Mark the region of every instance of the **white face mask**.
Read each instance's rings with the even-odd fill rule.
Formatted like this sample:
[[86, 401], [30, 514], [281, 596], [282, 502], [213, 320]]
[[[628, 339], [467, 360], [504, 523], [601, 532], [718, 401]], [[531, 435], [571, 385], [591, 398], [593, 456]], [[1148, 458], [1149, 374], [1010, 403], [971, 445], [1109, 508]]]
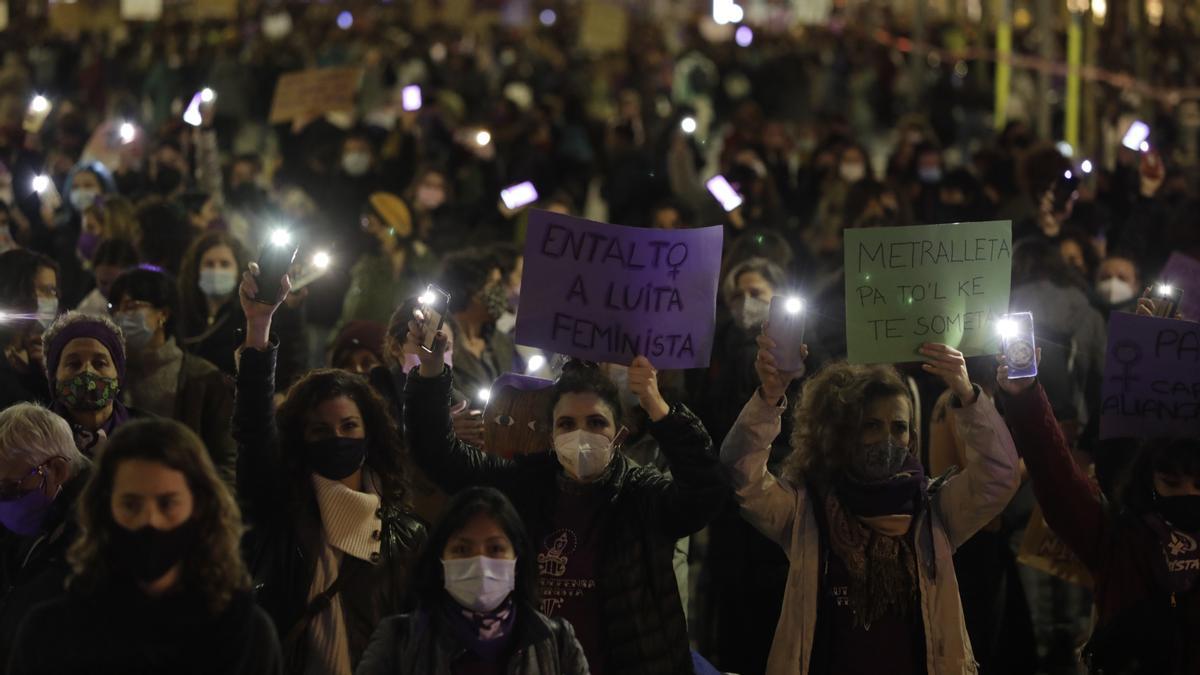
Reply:
[[732, 316], [744, 330], [751, 331], [761, 326], [769, 317], [770, 303], [760, 298], [749, 296], [742, 296], [732, 301], [730, 309]]
[[498, 559], [481, 556], [471, 558], [448, 560], [443, 560], [444, 586], [449, 595], [459, 604], [465, 608], [478, 612], [488, 612], [497, 608], [515, 589], [515, 570], [516, 560]]
[[1133, 298], [1137, 294], [1133, 286], [1120, 278], [1113, 277], [1100, 281], [1097, 285], [1096, 290], [1101, 299], [1102, 299], [1110, 305], [1119, 305], [1124, 303]]
[[357, 177], [366, 174], [370, 167], [371, 159], [371, 155], [366, 152], [351, 152], [344, 155], [342, 159], [342, 166], [346, 173], [352, 176]]
[[569, 432], [554, 436], [554, 449], [560, 464], [569, 475], [580, 481], [587, 481], [601, 474], [612, 460], [614, 452], [612, 441], [603, 435], [580, 430]]
[[845, 163], [840, 166], [840, 176], [846, 183], [855, 183], [865, 178], [866, 172], [865, 164], [860, 163]]
[[57, 298], [38, 298], [38, 307], [37, 312], [38, 320], [43, 327], [48, 327], [54, 320], [58, 313], [59, 302]]
[[229, 268], [208, 268], [200, 270], [198, 280], [198, 287], [207, 297], [216, 298], [222, 298], [233, 292], [238, 282], [238, 276], [236, 270]]

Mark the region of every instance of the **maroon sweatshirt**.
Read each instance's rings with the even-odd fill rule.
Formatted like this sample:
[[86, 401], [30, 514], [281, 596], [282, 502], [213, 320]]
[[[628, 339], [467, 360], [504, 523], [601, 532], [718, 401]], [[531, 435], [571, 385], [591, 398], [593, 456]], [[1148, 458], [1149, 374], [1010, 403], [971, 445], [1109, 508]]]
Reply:
[[[1120, 517], [1102, 504], [1098, 490], [1075, 463], [1041, 385], [1037, 384], [1019, 395], [1005, 397], [1005, 415], [1019, 453], [1024, 460], [1047, 524], [1092, 573], [1099, 628], [1103, 627], [1124, 611], [1150, 598], [1166, 595], [1158, 583], [1164, 559], [1161, 542], [1150, 527], [1133, 517]], [[1194, 590], [1179, 597], [1179, 620], [1189, 624], [1184, 633], [1198, 636], [1186, 655], [1178, 655], [1187, 663], [1200, 668], [1195, 642], [1200, 642], [1200, 591]]]

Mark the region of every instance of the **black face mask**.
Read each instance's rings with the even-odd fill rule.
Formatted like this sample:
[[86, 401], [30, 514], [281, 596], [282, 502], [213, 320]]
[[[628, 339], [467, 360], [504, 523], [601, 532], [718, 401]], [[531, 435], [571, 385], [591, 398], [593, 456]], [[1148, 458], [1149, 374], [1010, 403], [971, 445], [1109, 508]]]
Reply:
[[365, 462], [368, 447], [366, 439], [335, 437], [306, 444], [307, 464], [312, 471], [325, 478], [336, 481], [346, 478], [362, 467]]
[[183, 183], [183, 176], [182, 172], [175, 168], [166, 166], [161, 166], [157, 169], [153, 184], [154, 191], [162, 195], [167, 195], [175, 191]]
[[1156, 496], [1154, 506], [1157, 513], [1172, 526], [1186, 532], [1200, 532], [1200, 495], [1185, 495], [1168, 497]]
[[185, 558], [194, 547], [196, 538], [196, 520], [190, 519], [172, 530], [160, 530], [148, 525], [137, 530], [129, 530], [117, 525], [111, 534], [112, 562], [116, 569], [140, 582], [149, 583], [161, 578], [176, 564]]

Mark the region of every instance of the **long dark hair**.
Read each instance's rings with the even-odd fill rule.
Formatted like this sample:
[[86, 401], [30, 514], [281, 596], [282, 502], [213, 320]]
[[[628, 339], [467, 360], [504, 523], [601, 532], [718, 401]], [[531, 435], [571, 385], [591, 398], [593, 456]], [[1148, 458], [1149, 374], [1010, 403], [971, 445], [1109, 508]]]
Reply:
[[511, 542], [516, 555], [516, 574], [513, 598], [516, 603], [537, 610], [540, 592], [534, 548], [522, 520], [509, 500], [495, 488], [471, 487], [457, 493], [449, 502], [440, 520], [433, 528], [421, 552], [414, 573], [417, 606], [426, 609], [436, 607], [444, 596], [444, 580], [442, 554], [451, 536], [462, 530], [474, 516], [483, 515], [490, 517], [499, 525]]
[[[38, 270], [42, 268], [50, 268], [59, 276], [59, 266], [45, 255], [24, 249], [15, 249], [0, 254], [0, 307], [9, 312], [32, 314], [37, 311], [37, 298], [35, 280]], [[32, 321], [0, 321], [0, 338], [6, 347], [16, 334], [23, 334]]]
[[1153, 477], [1156, 472], [1185, 476], [1200, 476], [1200, 440], [1179, 438], [1175, 439], [1148, 439], [1142, 444], [1133, 460], [1115, 482], [1117, 506], [1125, 512], [1134, 515], [1141, 515], [1154, 510], [1154, 500]]
[[205, 234], [193, 241], [184, 256], [181, 266], [178, 281], [180, 304], [180, 323], [183, 337], [193, 337], [203, 332], [207, 326], [208, 308], [206, 298], [199, 288], [200, 261], [209, 250], [218, 246], [228, 246], [233, 252], [239, 274], [246, 269], [250, 259], [242, 244], [232, 236], [222, 231], [214, 231]]
[[319, 404], [343, 396], [356, 403], [362, 416], [368, 447], [366, 465], [380, 484], [380, 498], [385, 505], [401, 507], [407, 506], [409, 483], [404, 461], [406, 450], [397, 424], [388, 411], [388, 406], [363, 377], [345, 371], [330, 369], [318, 369], [309, 372], [288, 389], [286, 399], [279, 407], [276, 418], [281, 445], [284, 449], [284, 471], [297, 495], [313, 495], [313, 488], [309, 476], [311, 472], [305, 465], [302, 449], [305, 443], [304, 434], [307, 419]]
[[111, 583], [114, 575], [110, 562], [111, 533], [118, 526], [113, 519], [111, 503], [115, 475], [122, 462], [140, 460], [158, 463], [183, 474], [193, 497], [191, 520], [195, 521], [198, 541], [191, 554], [183, 560], [182, 579], [184, 586], [203, 594], [212, 613], [217, 614], [226, 607], [235, 593], [250, 589], [250, 578], [240, 555], [239, 543], [243, 530], [240, 512], [231, 492], [220, 479], [202, 441], [187, 427], [172, 420], [156, 418], [133, 421], [121, 426], [101, 449], [93, 465], [93, 471], [76, 504], [80, 534], [67, 553], [72, 572], [68, 580], [69, 588], [92, 594]]

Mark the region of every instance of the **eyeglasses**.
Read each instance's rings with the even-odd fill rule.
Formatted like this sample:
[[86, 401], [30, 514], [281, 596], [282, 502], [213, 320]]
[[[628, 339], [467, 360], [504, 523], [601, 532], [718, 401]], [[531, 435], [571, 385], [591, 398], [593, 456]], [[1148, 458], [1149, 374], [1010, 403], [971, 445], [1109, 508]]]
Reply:
[[45, 477], [46, 473], [46, 465], [48, 462], [34, 467], [27, 473], [19, 479], [0, 481], [0, 502], [13, 501], [27, 494], [30, 490], [21, 488], [31, 477], [39, 475]]
[[140, 301], [125, 299], [118, 305], [109, 304], [109, 311], [113, 314], [120, 312], [128, 312], [139, 311], [145, 309], [157, 309], [152, 303], [145, 301]]

